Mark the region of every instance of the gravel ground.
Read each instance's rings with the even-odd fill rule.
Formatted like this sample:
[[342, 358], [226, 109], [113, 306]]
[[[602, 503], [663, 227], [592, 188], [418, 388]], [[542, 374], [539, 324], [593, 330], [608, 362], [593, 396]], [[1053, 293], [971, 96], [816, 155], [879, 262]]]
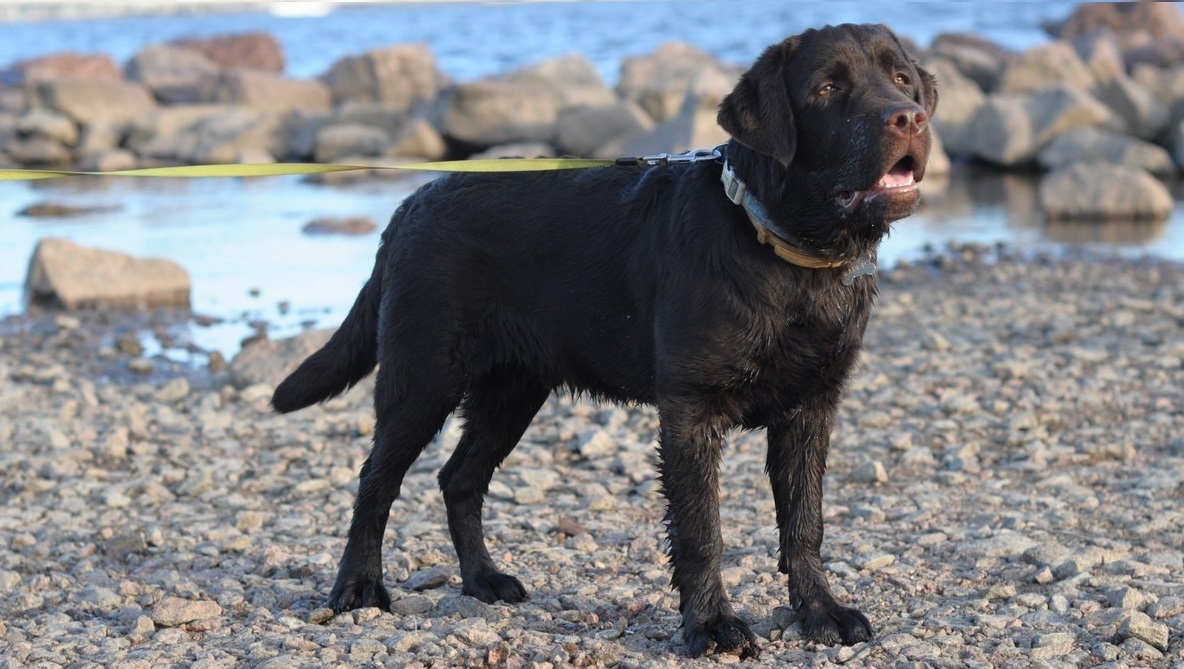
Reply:
[[[227, 386], [226, 372], [133, 358], [137, 330], [169, 332], [169, 316], [117, 319], [81, 315], [12, 318], [0, 325], [0, 490], [0, 667], [459, 666], [463, 665], [675, 667], [739, 662], [732, 656], [685, 659], [662, 544], [662, 508], [651, 462], [656, 424], [654, 412], [556, 399], [548, 404], [494, 483], [486, 513], [491, 553], [533, 593], [521, 606], [487, 605], [463, 596], [434, 475], [456, 441], [456, 428], [447, 429], [411, 471], [387, 531], [386, 565], [395, 611], [362, 610], [334, 617], [321, 607], [330, 588], [373, 422], [365, 391], [283, 418], [267, 411], [270, 388]], [[844, 648], [813, 647], [790, 621], [784, 577], [775, 572], [776, 532], [760, 434], [734, 434], [725, 456], [722, 497], [726, 550], [723, 575], [738, 612], [755, 624], [764, 653], [747, 667], [841, 663], [851, 667], [1008, 667], [1139, 666], [1184, 668], [1184, 267], [1163, 262], [1077, 257], [1016, 257], [996, 249], [966, 248], [884, 273], [862, 368], [854, 379], [835, 434], [826, 491], [827, 536], [822, 553], [838, 595], [862, 608], [879, 632], [873, 642]]]

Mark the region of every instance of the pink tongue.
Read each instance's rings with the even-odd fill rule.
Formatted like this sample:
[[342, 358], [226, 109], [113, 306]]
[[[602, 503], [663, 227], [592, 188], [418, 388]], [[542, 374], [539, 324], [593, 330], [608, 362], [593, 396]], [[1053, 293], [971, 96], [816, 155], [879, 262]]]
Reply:
[[911, 169], [897, 167], [882, 176], [877, 185], [884, 188], [891, 188], [911, 185], [915, 183], [914, 175]]

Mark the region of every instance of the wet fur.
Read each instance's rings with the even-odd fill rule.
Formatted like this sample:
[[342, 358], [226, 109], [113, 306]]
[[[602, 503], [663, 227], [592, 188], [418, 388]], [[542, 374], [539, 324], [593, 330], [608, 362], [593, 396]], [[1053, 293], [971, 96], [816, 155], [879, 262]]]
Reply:
[[[855, 364], [875, 295], [874, 276], [842, 284], [843, 269], [811, 270], [788, 265], [758, 243], [743, 210], [723, 197], [719, 163], [498, 175], [453, 175], [426, 185], [400, 206], [384, 232], [373, 273], [339, 331], [276, 389], [272, 405], [285, 413], [339, 394], [378, 367], [374, 447], [362, 471], [354, 515], [330, 604], [335, 611], [391, 604], [382, 579], [381, 546], [390, 508], [407, 470], [454, 410], [464, 417], [464, 436], [438, 476], [466, 593], [485, 601], [522, 601], [527, 595], [519, 580], [498, 571], [484, 545], [480, 512], [490, 479], [552, 390], [585, 391], [606, 400], [656, 405], [660, 418], [659, 472], [666, 505], [674, 585], [680, 594], [684, 638], [689, 654], [729, 651], [752, 657], [759, 652], [751, 628], [733, 612], [719, 576], [722, 545], [718, 516], [718, 464], [726, 432], [735, 427], [768, 429], [767, 463], [780, 527], [780, 571], [789, 575], [789, 600], [799, 613], [807, 638], [826, 643], [855, 643], [872, 637], [866, 616], [835, 601], [820, 563], [822, 482], [830, 433], [845, 381]], [[908, 204], [874, 202], [851, 214], [834, 205], [833, 189], [869, 186], [902, 150], [878, 119], [893, 105], [932, 113], [937, 98], [932, 82], [883, 26], [843, 26], [805, 33], [769, 48], [721, 105], [720, 124], [734, 136], [726, 152], [741, 178], [804, 246], [822, 254], [870, 254]], [[811, 97], [820, 72], [845, 81], [842, 99]], [[908, 149], [925, 161], [929, 131], [919, 123]], [[895, 85], [890, 71], [906, 69], [912, 86]]]

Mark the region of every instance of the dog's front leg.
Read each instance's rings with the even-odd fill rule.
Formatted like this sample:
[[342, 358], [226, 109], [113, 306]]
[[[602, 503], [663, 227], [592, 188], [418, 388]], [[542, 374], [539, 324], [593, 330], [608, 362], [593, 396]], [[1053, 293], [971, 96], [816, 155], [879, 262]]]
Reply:
[[831, 403], [816, 400], [804, 403], [796, 413], [782, 424], [768, 426], [767, 468], [775, 500], [777, 520], [780, 536], [779, 570], [789, 576], [790, 601], [798, 613], [806, 639], [826, 644], [852, 644], [872, 639], [873, 631], [867, 618], [858, 610], [838, 604], [831, 590], [822, 567], [820, 549], [823, 536], [822, 498], [830, 431], [837, 402]]
[[755, 638], [748, 625], [735, 615], [724, 591], [720, 573], [720, 564], [723, 548], [719, 522], [718, 471], [722, 433], [716, 421], [689, 412], [698, 402], [668, 402], [660, 409], [661, 425], [659, 469], [663, 490], [668, 502], [666, 517], [673, 570], [672, 582], [680, 595], [684, 639], [691, 655], [698, 656], [713, 648], [717, 652], [736, 652], [742, 657], [756, 657], [759, 653]]

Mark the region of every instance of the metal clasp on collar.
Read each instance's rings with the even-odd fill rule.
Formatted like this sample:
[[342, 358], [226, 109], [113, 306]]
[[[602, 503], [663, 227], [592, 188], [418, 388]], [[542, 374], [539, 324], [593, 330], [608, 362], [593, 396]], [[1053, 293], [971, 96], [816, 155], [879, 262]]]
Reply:
[[743, 206], [745, 196], [747, 192], [746, 184], [735, 175], [734, 171], [729, 162], [725, 159], [721, 173], [721, 181], [725, 189], [725, 194], [733, 204], [739, 205]]
[[664, 153], [645, 155], [635, 159], [637, 165], [660, 166], [672, 164], [704, 162], [722, 159], [722, 153], [720, 147], [710, 149], [699, 149], [677, 154]]

